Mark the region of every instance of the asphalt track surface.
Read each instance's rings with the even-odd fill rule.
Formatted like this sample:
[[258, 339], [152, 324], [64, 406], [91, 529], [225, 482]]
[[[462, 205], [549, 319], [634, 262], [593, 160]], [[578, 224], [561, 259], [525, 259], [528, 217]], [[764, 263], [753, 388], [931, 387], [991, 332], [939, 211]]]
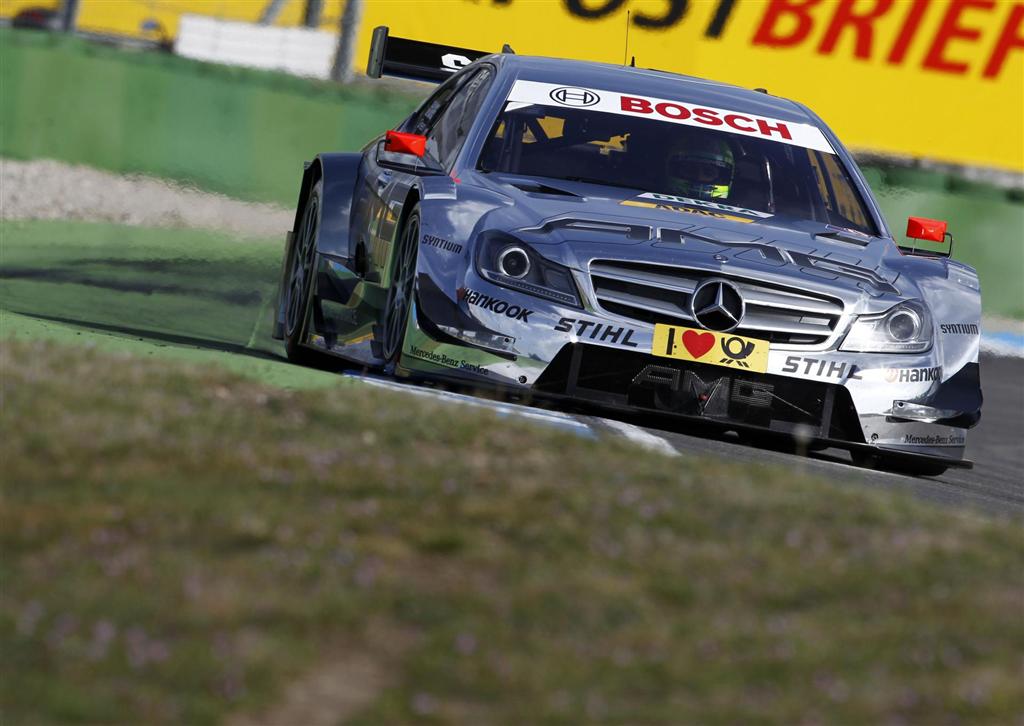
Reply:
[[519, 415], [593, 436], [597, 433], [624, 436], [640, 445], [662, 453], [701, 457], [712, 456], [739, 462], [774, 464], [843, 484], [865, 486], [885, 490], [900, 490], [937, 504], [1024, 519], [1024, 359], [982, 354], [981, 369], [984, 400], [982, 421], [968, 435], [967, 458], [974, 461], [974, 469], [951, 468], [939, 477], [917, 477], [854, 466], [846, 450], [830, 449], [799, 455], [781, 446], [753, 445], [730, 434], [701, 431], [699, 426], [690, 425], [669, 430], [644, 425], [641, 418], [599, 412], [550, 412], [400, 383], [373, 377], [365, 379], [369, 382], [492, 408], [511, 415]]

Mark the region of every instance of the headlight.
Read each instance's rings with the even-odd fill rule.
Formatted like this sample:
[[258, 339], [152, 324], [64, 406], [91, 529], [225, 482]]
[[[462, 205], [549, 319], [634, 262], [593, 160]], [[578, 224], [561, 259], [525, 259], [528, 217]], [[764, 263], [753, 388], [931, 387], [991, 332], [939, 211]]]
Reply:
[[855, 321], [840, 347], [841, 350], [851, 352], [893, 352], [914, 353], [927, 351], [932, 345], [932, 320], [927, 310], [920, 302], [913, 301], [898, 304], [883, 314], [859, 316]]
[[567, 267], [548, 260], [540, 255], [528, 245], [512, 236], [497, 232], [484, 232], [479, 241], [477, 251], [477, 266], [482, 277], [496, 284], [566, 305], [581, 307], [577, 290], [570, 271]]
[[528, 252], [522, 247], [516, 245], [514, 246], [508, 246], [499, 253], [497, 259], [497, 266], [499, 273], [511, 278], [520, 279], [525, 278], [528, 274], [532, 266]]

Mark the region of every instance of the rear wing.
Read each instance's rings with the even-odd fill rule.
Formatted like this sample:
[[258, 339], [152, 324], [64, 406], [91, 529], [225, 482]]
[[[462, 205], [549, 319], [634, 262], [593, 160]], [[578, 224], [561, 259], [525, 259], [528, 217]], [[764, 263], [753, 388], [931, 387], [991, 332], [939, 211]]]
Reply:
[[[368, 77], [375, 78], [387, 75], [422, 81], [440, 83], [465, 66], [480, 58], [492, 53], [390, 36], [387, 25], [374, 28], [366, 72]], [[501, 52], [512, 53], [511, 49], [506, 43]]]

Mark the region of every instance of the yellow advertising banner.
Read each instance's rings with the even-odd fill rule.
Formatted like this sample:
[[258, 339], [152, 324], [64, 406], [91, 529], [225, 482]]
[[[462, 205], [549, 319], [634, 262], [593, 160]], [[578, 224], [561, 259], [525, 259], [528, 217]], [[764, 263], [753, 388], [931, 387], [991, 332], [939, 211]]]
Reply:
[[[202, 15], [227, 20], [246, 22], [257, 22], [271, 0], [80, 0], [76, 23], [79, 29], [93, 33], [118, 35], [157, 40], [174, 37], [177, 33], [179, 17], [184, 14]], [[62, 0], [0, 0], [0, 17], [10, 18], [23, 11], [33, 8], [59, 9]], [[282, 26], [297, 26], [301, 21], [306, 0], [285, 0], [275, 17], [274, 24]], [[324, 20], [325, 28], [336, 29], [339, 16], [339, 8], [345, 0], [325, 3]]]
[[806, 103], [824, 119], [850, 148], [1024, 172], [1024, 1], [993, 0], [365, 0], [358, 58], [365, 63], [373, 26], [388, 25], [394, 35], [483, 50], [498, 49], [508, 42], [517, 53], [627, 63], [635, 56], [637, 65], [755, 87]]

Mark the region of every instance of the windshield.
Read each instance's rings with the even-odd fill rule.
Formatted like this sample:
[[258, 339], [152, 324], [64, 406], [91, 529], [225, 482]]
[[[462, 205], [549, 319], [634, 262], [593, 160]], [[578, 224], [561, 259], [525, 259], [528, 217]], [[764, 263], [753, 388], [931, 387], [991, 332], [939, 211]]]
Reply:
[[[519, 81], [496, 122], [480, 156], [478, 168], [484, 170], [606, 185], [639, 191], [629, 203], [639, 206], [680, 206], [686, 211], [715, 210], [740, 214], [719, 215], [750, 222], [780, 216], [813, 221], [870, 234], [878, 233], [861, 197], [842, 164], [817, 127], [710, 109], [586, 89], [557, 88], [544, 95], [545, 103], [534, 102], [535, 89], [523, 100], [516, 100]], [[577, 105], [591, 101], [586, 108], [575, 108], [549, 102], [561, 98]], [[531, 87], [546, 85], [527, 82]]]

